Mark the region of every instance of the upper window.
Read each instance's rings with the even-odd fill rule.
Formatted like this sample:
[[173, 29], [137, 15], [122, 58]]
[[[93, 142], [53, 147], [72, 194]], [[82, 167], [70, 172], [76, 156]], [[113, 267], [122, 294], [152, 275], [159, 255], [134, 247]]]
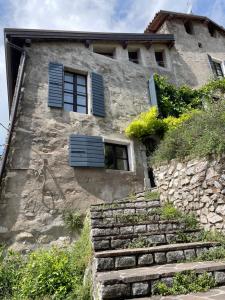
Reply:
[[64, 75], [64, 109], [67, 111], [72, 111], [87, 114], [87, 77], [84, 75], [67, 72], [65, 72]]
[[215, 26], [213, 26], [210, 24], [208, 24], [208, 30], [210, 34], [212, 37], [216, 37], [216, 31], [214, 27]]
[[110, 169], [123, 170], [129, 171], [128, 151], [126, 145], [121, 145], [115, 144], [105, 143], [105, 164], [106, 168]]
[[156, 51], [155, 54], [155, 58], [158, 65], [159, 66], [163, 67], [167, 66], [165, 64], [165, 58], [164, 51]]
[[138, 56], [138, 52], [136, 51], [128, 51], [128, 53], [129, 61], [130, 61], [137, 64], [139, 63]]
[[192, 23], [189, 21], [185, 22], [184, 25], [185, 29], [188, 34], [193, 35], [194, 34], [193, 27]]
[[212, 66], [214, 74], [215, 75], [220, 78], [223, 77], [224, 77], [223, 71], [222, 68], [222, 64], [220, 62], [212, 60]]

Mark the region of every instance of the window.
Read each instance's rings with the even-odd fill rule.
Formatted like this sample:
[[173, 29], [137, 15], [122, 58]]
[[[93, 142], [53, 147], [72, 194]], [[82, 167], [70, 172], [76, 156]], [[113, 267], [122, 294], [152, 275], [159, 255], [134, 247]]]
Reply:
[[124, 170], [129, 171], [128, 151], [126, 145], [121, 145], [115, 144], [105, 143], [105, 165], [107, 169], [109, 169]]
[[221, 63], [217, 61], [212, 60], [212, 67], [214, 75], [215, 75], [220, 78], [223, 77], [224, 77], [224, 76]]
[[93, 48], [93, 52], [99, 54], [113, 59], [114, 57], [114, 55], [115, 49], [111, 47], [106, 47], [98, 45], [94, 45]]
[[212, 37], [216, 37], [216, 31], [214, 27], [214, 25], [213, 27], [210, 23], [208, 26], [208, 30], [210, 34]]
[[158, 66], [165, 67], [165, 64], [164, 51], [156, 51], [155, 54], [155, 58], [158, 65]]
[[77, 74], [68, 72], [65, 72], [64, 75], [64, 109], [67, 111], [72, 111], [87, 114], [87, 77], [84, 75]]
[[188, 21], [189, 22], [185, 22], [184, 25], [185, 29], [188, 34], [193, 35], [194, 34], [193, 27], [192, 23]]
[[128, 51], [128, 53], [129, 61], [130, 61], [137, 64], [139, 63], [138, 58], [138, 52], [136, 51]]

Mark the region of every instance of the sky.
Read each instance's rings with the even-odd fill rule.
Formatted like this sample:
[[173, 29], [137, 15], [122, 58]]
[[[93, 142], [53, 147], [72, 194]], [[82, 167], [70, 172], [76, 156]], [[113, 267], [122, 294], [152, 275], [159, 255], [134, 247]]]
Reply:
[[[6, 79], [5, 72], [4, 40], [3, 29], [7, 27], [22, 28], [51, 29], [82, 31], [97, 31], [120, 32], [143, 32], [149, 22], [160, 9], [181, 12], [188, 12], [188, 3], [192, 4], [193, 13], [207, 16], [216, 22], [225, 27], [225, 0], [40, 0], [0, 0], [0, 122], [7, 127], [9, 120], [8, 115]], [[6, 130], [0, 126], [0, 154], [2, 150], [6, 134]]]

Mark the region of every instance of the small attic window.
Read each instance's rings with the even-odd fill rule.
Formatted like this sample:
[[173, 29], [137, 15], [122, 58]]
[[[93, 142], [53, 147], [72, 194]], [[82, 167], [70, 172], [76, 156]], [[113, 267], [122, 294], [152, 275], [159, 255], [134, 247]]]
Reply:
[[194, 33], [193, 26], [192, 22], [188, 21], [184, 23], [184, 25], [185, 29], [188, 34], [193, 35]]
[[216, 37], [216, 31], [214, 27], [215, 26], [213, 26], [210, 24], [208, 24], [208, 30], [210, 34], [212, 37]]
[[110, 47], [111, 48], [98, 46], [95, 47], [94, 45], [93, 50], [93, 52], [99, 54], [110, 58], [114, 58], [114, 55], [115, 49]]
[[163, 50], [159, 51], [161, 50], [157, 50], [156, 52], [155, 50], [155, 58], [158, 66], [165, 68], [166, 67], [165, 58], [165, 54]]

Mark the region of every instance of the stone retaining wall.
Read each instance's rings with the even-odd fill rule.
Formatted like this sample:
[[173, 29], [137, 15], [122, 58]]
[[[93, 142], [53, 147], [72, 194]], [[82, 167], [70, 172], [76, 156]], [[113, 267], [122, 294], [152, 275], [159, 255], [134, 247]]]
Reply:
[[170, 164], [157, 167], [156, 166], [154, 172], [158, 189], [160, 193], [160, 200], [164, 202], [167, 200], [173, 202], [176, 207], [186, 212], [195, 212], [205, 229], [211, 229], [215, 228], [221, 231], [225, 232], [225, 156], [208, 161], [205, 159], [197, 160], [193, 160], [186, 162], [177, 162], [172, 160]]

